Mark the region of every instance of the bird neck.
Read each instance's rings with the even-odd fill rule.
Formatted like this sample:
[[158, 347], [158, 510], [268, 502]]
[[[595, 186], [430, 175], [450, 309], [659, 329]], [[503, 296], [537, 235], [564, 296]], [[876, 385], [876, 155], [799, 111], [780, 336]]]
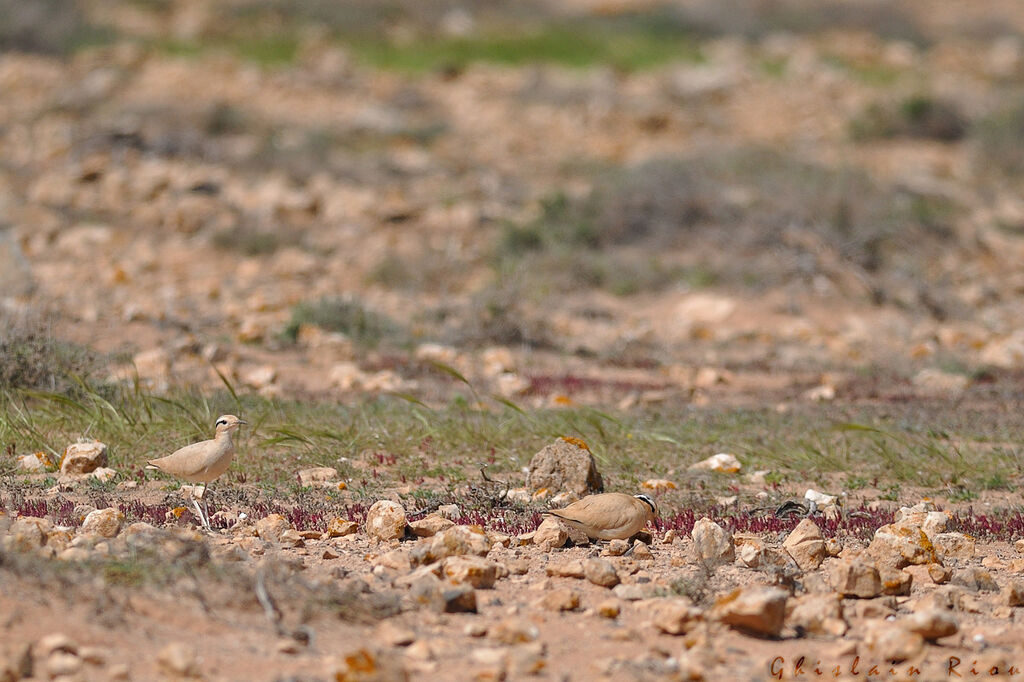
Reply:
[[215, 436], [215, 441], [221, 443], [232, 444], [232, 435], [230, 430], [226, 430], [218, 432]]

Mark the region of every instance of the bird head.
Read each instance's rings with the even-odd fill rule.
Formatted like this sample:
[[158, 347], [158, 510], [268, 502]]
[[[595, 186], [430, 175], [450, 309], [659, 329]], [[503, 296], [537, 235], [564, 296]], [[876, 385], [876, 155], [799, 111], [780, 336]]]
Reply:
[[656, 504], [653, 499], [649, 496], [645, 494], [638, 494], [633, 496], [640, 500], [648, 506], [650, 510], [649, 513], [649, 518], [652, 519], [657, 517], [658, 512]]
[[230, 433], [237, 429], [241, 425], [247, 424], [247, 422], [234, 415], [222, 415], [216, 420], [215, 425], [216, 433], [219, 435], [223, 433]]

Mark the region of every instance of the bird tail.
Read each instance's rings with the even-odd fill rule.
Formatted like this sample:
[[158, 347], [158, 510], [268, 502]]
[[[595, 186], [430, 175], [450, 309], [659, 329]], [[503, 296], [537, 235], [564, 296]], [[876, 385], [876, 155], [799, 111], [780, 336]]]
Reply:
[[160, 471], [159, 467], [149, 463], [143, 468], [146, 470]]

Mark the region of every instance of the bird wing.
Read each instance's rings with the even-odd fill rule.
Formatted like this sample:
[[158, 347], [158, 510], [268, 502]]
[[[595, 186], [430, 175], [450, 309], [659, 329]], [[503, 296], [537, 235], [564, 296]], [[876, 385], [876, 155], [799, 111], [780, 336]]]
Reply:
[[597, 530], [610, 530], [622, 528], [635, 522], [637, 511], [631, 496], [616, 494], [593, 495], [574, 503], [561, 510], [554, 510], [549, 513], [565, 520], [585, 524]]
[[148, 461], [149, 464], [169, 473], [180, 476], [192, 476], [199, 473], [208, 466], [211, 452], [211, 441], [204, 441], [185, 446], [167, 456]]

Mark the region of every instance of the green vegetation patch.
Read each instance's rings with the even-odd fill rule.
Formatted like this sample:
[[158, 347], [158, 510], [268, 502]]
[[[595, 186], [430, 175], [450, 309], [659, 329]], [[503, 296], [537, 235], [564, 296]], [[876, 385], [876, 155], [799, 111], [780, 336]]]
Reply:
[[37, 389], [61, 392], [68, 390], [101, 366], [102, 361], [99, 355], [86, 348], [61, 340], [55, 336], [49, 324], [37, 315], [19, 315], [0, 312], [0, 391], [16, 389]]
[[[533, 454], [559, 436], [574, 436], [588, 443], [611, 489], [632, 490], [648, 478], [673, 478], [685, 491], [723, 490], [736, 482], [731, 476], [686, 472], [690, 465], [720, 451], [734, 453], [747, 471], [766, 469], [788, 481], [817, 480], [821, 475], [858, 473], [847, 487], [855, 489], [877, 479], [883, 485], [908, 484], [948, 490], [980, 490], [1016, 485], [1024, 472], [1024, 461], [1017, 449], [1000, 445], [1021, 441], [1020, 424], [994, 410], [954, 406], [923, 409], [917, 405], [886, 404], [883, 408], [810, 406], [782, 414], [771, 408], [697, 410], [670, 406], [626, 413], [587, 408], [526, 409], [511, 402], [474, 395], [473, 402], [458, 398], [443, 408], [430, 408], [412, 397], [385, 397], [353, 405], [307, 401], [281, 401], [226, 393], [210, 396], [188, 393], [157, 397], [130, 387], [89, 393], [77, 400], [38, 392], [17, 392], [0, 395], [0, 443], [12, 444], [0, 462], [11, 463], [16, 455], [37, 451], [57, 453], [85, 432], [107, 444], [111, 465], [127, 478], [144, 479], [143, 462], [208, 436], [218, 413], [238, 413], [250, 423], [237, 436], [238, 457], [215, 488], [231, 500], [232, 490], [259, 489], [303, 501], [304, 508], [316, 509], [314, 502], [339, 491], [298, 488], [296, 471], [311, 466], [333, 466], [348, 483], [347, 494], [370, 500], [387, 488], [403, 485], [450, 493], [466, 482], [481, 481], [480, 466], [487, 465], [490, 476], [516, 484]], [[8, 488], [18, 475], [5, 466], [2, 486]], [[134, 579], [129, 567], [113, 569], [119, 578]]]
[[242, 225], [231, 228], [217, 231], [212, 238], [213, 245], [221, 249], [239, 252], [248, 256], [263, 256], [273, 254], [282, 246], [295, 244], [300, 241], [299, 236], [292, 234], [284, 235], [279, 231]]
[[850, 122], [851, 133], [855, 140], [889, 139], [901, 137], [934, 140], [942, 142], [954, 142], [964, 138], [968, 131], [968, 121], [955, 102], [926, 95], [914, 95], [893, 104], [873, 103]]
[[826, 167], [771, 150], [745, 148], [699, 156], [657, 159], [631, 168], [616, 168], [596, 173], [591, 192], [577, 198], [556, 192], [541, 201], [539, 217], [529, 223], [505, 225], [493, 249], [498, 278], [506, 281], [514, 272], [539, 296], [598, 287], [624, 295], [675, 286], [689, 288], [718, 284], [747, 287], [777, 285], [823, 273], [835, 277], [821, 253], [833, 253], [832, 262], [870, 285], [873, 296], [884, 298], [890, 285], [908, 278], [927, 278], [930, 253], [937, 252], [950, 238], [957, 207], [943, 200], [881, 185], [856, 168]]
[[209, 51], [224, 51], [235, 55], [242, 59], [266, 66], [281, 66], [294, 63], [298, 53], [299, 43], [297, 36], [286, 32], [272, 34], [261, 37], [248, 36], [243, 33], [192, 40], [163, 39], [156, 42], [155, 47], [160, 51], [168, 55], [186, 57], [197, 57]]
[[524, 29], [517, 27], [512, 30], [461, 37], [425, 36], [406, 42], [392, 43], [376, 40], [352, 40], [349, 44], [360, 58], [373, 66], [408, 71], [426, 71], [444, 68], [462, 68], [477, 61], [515, 66], [533, 63], [550, 63], [573, 67], [585, 67], [597, 64], [608, 65], [625, 70], [639, 70], [674, 60], [699, 61], [701, 56], [697, 42], [684, 31], [660, 31], [649, 25], [633, 22], [618, 26], [612, 23], [581, 20]]
[[283, 333], [286, 339], [294, 342], [302, 325], [312, 325], [330, 332], [341, 332], [360, 345], [374, 347], [386, 340], [392, 346], [403, 344], [408, 335], [397, 322], [380, 313], [370, 310], [358, 301], [338, 298], [324, 298], [316, 301], [300, 303], [293, 308], [291, 318]]
[[989, 168], [1011, 177], [1017, 177], [1024, 173], [1024, 98], [1019, 97], [994, 113], [980, 121], [974, 126], [972, 133], [978, 142], [979, 159], [983, 168]]

